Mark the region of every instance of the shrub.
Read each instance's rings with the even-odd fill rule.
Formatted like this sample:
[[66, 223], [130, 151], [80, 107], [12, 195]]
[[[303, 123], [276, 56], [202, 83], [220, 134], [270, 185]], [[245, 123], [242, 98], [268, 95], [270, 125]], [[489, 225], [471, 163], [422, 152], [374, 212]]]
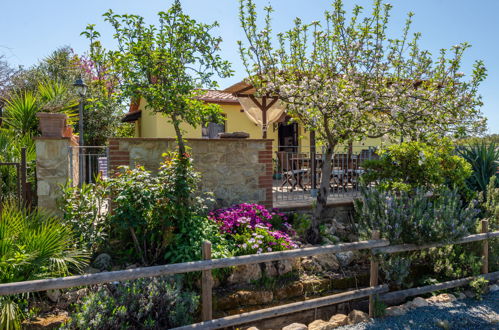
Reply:
[[102, 286], [94, 293], [88, 295], [71, 319], [64, 327], [68, 329], [126, 329], [130, 328], [153, 329], [166, 329], [192, 323], [196, 311], [198, 307], [199, 298], [196, 294], [183, 290], [181, 278], [173, 278], [162, 278], [142, 279], [124, 282], [113, 285]]
[[[209, 218], [219, 226], [220, 232], [224, 234], [226, 239], [233, 242], [236, 248], [236, 255], [278, 251], [294, 248], [297, 246], [290, 237], [296, 234], [290, 224], [281, 220], [285, 218], [283, 214], [269, 211], [260, 205], [243, 203], [229, 208], [221, 209], [214, 211], [209, 214]], [[272, 227], [271, 222], [280, 223], [283, 230], [278, 230]]]
[[369, 238], [373, 230], [380, 230], [382, 237], [388, 239], [392, 244], [403, 243], [412, 243], [419, 244], [427, 242], [449, 242], [474, 232], [479, 211], [471, 204], [464, 208], [457, 191], [441, 189], [430, 196], [425, 190], [417, 189], [413, 192], [385, 192], [378, 189], [361, 187], [361, 199], [355, 202], [356, 211], [359, 217], [359, 232], [364, 238]]
[[[65, 276], [75, 271], [79, 271], [87, 262], [86, 254], [76, 249], [76, 242], [70, 228], [60, 223], [59, 219], [40, 211], [31, 212], [12, 203], [3, 204], [0, 216], [0, 283], [5, 283], [41, 279], [51, 277]], [[19, 297], [0, 297], [0, 328], [5, 329], [18, 328], [21, 315], [17, 305]]]
[[480, 274], [482, 265], [481, 256], [476, 252], [481, 250], [475, 248], [481, 244], [471, 244], [459, 245], [449, 245], [442, 247], [425, 250], [421, 250], [417, 255], [417, 257], [421, 263], [432, 266], [434, 274], [441, 280], [448, 280], [457, 279]]
[[78, 247], [86, 251], [93, 253], [104, 243], [108, 232], [108, 193], [106, 182], [99, 179], [95, 184], [83, 184], [82, 187], [74, 187], [68, 184], [63, 188], [63, 195], [59, 205], [60, 210], [63, 212], [63, 222], [71, 228], [78, 239]]
[[485, 277], [479, 276], [472, 280], [469, 285], [472, 289], [477, 300], [482, 300], [483, 296], [483, 294], [485, 294], [487, 290], [489, 281], [484, 278]]
[[376, 182], [379, 189], [387, 191], [391, 190], [406, 191], [411, 191], [417, 188], [423, 188], [428, 191], [438, 188], [443, 185], [447, 185], [450, 189], [456, 187], [461, 189], [465, 188], [465, 180], [472, 174], [471, 167], [463, 158], [454, 154], [454, 147], [449, 140], [444, 139], [435, 143], [435, 145], [431, 145], [421, 142], [404, 142], [400, 144], [389, 146], [379, 151], [380, 158], [373, 160], [366, 160], [363, 165], [367, 172], [361, 178], [367, 184]]
[[[482, 142], [459, 148], [458, 149], [459, 155], [472, 165], [472, 175], [467, 178], [466, 182], [471, 189], [479, 192], [486, 191], [488, 185], [491, 177], [497, 177], [499, 157], [499, 146], [492, 142], [489, 144]], [[495, 184], [495, 188], [499, 188], [499, 178]]]
[[212, 242], [212, 254], [214, 258], [229, 256], [230, 252], [216, 226], [206, 216], [207, 210], [206, 199], [198, 193], [199, 174], [192, 169], [191, 159], [172, 154], [166, 156], [165, 162], [161, 166], [156, 177], [142, 167], [131, 169], [125, 167], [117, 177], [109, 180], [109, 188], [112, 198], [113, 212], [110, 218], [110, 222], [117, 230], [119, 240], [127, 248], [132, 247], [132, 253], [128, 258], [133, 258], [146, 265], [161, 262], [185, 262], [201, 259], [201, 243], [206, 239]]

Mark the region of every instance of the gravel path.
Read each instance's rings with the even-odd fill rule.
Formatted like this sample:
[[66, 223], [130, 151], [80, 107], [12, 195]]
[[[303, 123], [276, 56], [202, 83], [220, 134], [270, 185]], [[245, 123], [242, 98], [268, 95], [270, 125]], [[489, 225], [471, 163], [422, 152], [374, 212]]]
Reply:
[[485, 295], [482, 301], [471, 299], [460, 300], [449, 303], [442, 303], [435, 305], [414, 309], [401, 316], [378, 318], [372, 321], [364, 323], [359, 323], [355, 325], [339, 327], [338, 330], [355, 329], [377, 329], [396, 330], [401, 329], [405, 330], [424, 329], [444, 329], [442, 325], [437, 324], [439, 320], [449, 325], [448, 329], [457, 329], [462, 330], [471, 329], [475, 330], [484, 329], [494, 329], [499, 330], [499, 291]]

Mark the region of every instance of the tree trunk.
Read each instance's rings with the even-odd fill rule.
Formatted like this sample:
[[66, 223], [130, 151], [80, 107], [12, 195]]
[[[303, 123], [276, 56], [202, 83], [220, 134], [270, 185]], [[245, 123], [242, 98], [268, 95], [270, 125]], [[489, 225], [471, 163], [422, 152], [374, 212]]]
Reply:
[[180, 127], [180, 125], [175, 115], [172, 115], [172, 121], [175, 131], [177, 139], [178, 147], [178, 151], [180, 158], [184, 157], [185, 153], [186, 155], [186, 150], [185, 145]]
[[308, 241], [313, 244], [317, 244], [321, 242], [320, 229], [319, 231], [320, 220], [325, 216], [325, 212], [327, 204], [327, 201], [330, 190], [330, 182], [332, 170], [332, 162], [333, 152], [335, 145], [328, 145], [325, 151], [325, 158], [322, 163], [321, 168], [321, 180], [320, 185], [317, 196], [315, 209], [314, 209], [311, 227], [308, 232]]

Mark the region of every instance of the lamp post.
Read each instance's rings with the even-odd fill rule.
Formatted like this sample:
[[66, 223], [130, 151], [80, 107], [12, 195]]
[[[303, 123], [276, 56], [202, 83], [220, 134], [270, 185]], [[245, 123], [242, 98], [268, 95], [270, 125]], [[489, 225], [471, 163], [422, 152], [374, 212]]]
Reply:
[[79, 184], [80, 188], [84, 180], [84, 156], [83, 154], [84, 138], [83, 134], [84, 130], [83, 116], [84, 100], [87, 90], [87, 86], [80, 77], [76, 79], [73, 85], [76, 89], [77, 92], [80, 97], [79, 108]]

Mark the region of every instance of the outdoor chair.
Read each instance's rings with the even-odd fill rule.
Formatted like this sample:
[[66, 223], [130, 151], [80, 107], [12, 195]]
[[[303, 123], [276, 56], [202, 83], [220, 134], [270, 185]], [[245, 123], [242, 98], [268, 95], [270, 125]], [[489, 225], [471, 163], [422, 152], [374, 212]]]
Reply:
[[278, 163], [278, 167], [282, 174], [282, 179], [281, 188], [288, 184], [291, 192], [298, 186], [305, 191], [306, 189], [303, 185], [303, 179], [305, 175], [310, 169], [303, 167], [303, 163], [300, 158], [302, 154], [287, 152], [280, 151], [276, 152]]

